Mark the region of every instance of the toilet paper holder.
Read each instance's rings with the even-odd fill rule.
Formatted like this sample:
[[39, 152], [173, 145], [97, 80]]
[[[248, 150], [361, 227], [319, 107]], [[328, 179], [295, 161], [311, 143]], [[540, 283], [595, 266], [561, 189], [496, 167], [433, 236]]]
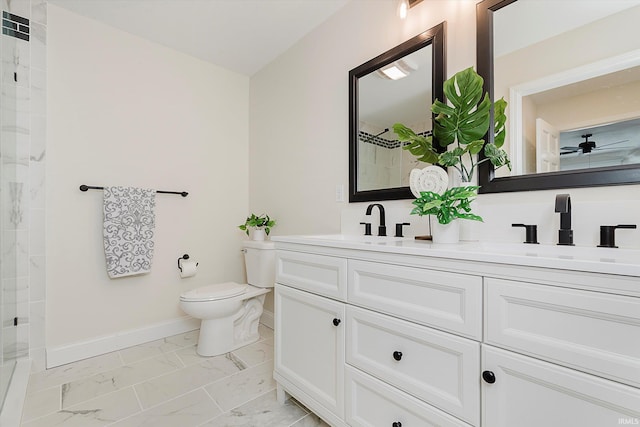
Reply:
[[[181, 260], [188, 260], [190, 258], [188, 254], [184, 254], [182, 257], [178, 258], [177, 263], [178, 261], [178, 267], [181, 272], [182, 270]], [[196, 263], [196, 265], [197, 267], [199, 263]]]

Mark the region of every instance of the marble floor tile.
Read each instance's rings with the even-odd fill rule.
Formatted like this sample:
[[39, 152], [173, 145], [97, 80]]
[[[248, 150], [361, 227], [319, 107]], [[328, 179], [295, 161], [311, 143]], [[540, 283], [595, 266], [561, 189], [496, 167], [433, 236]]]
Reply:
[[126, 349], [120, 350], [120, 354], [124, 363], [128, 364], [152, 357], [182, 349], [197, 344], [199, 334], [197, 330], [142, 344], [132, 347]]
[[83, 401], [89, 399], [150, 379], [169, 372], [174, 372], [178, 369], [184, 366], [175, 354], [169, 352], [169, 354], [158, 356], [133, 364], [124, 366], [86, 378], [70, 382], [62, 385], [62, 407], [63, 409]]
[[273, 376], [273, 331], [260, 324], [261, 341], [222, 356], [203, 357], [196, 354], [197, 330], [44, 371], [32, 373], [22, 419], [22, 427], [91, 427], [106, 426], [127, 427], [203, 427], [243, 426], [252, 427], [329, 427], [325, 423], [293, 399], [282, 405], [276, 402]]
[[290, 426], [293, 427], [331, 427], [321, 419], [317, 415], [310, 413], [303, 418]]
[[246, 369], [235, 374], [217, 381], [205, 387], [205, 391], [213, 398], [223, 411], [228, 411], [249, 401], [267, 392], [275, 389], [276, 384], [273, 378], [273, 364], [271, 360], [260, 365]]
[[28, 388], [28, 393], [30, 393], [66, 383], [102, 372], [114, 369], [118, 367], [122, 366], [122, 361], [117, 352], [113, 352], [88, 359], [34, 373], [30, 376]]
[[198, 363], [199, 363], [217, 356], [212, 356], [210, 357], [198, 355], [196, 349], [196, 345], [188, 347], [176, 351], [176, 354], [186, 366], [192, 365]]
[[274, 357], [274, 351], [273, 338], [271, 338], [248, 345], [232, 352], [248, 366], [254, 366], [273, 359]]
[[197, 388], [204, 386], [245, 369], [245, 365], [238, 360], [230, 353], [206, 359], [200, 363], [188, 366], [184, 369], [151, 379], [135, 386], [135, 389], [144, 408], [148, 408]]
[[290, 398], [284, 405], [280, 405], [276, 399], [276, 391], [271, 391], [241, 406], [223, 414], [202, 425], [202, 427], [222, 427], [243, 426], [250, 427], [267, 426], [271, 427], [278, 426], [289, 426], [305, 417], [308, 414]]
[[149, 409], [112, 425], [114, 427], [194, 427], [220, 414], [221, 410], [215, 405], [211, 399], [202, 389], [198, 389], [189, 393], [167, 402]]
[[41, 416], [55, 412], [61, 409], [61, 386], [57, 386], [50, 388], [35, 392], [27, 396], [24, 403], [22, 420], [25, 422]]
[[138, 403], [133, 389], [130, 387], [112, 393], [101, 396], [95, 399], [89, 400], [40, 418], [22, 424], [23, 427], [92, 427], [105, 426], [136, 413], [141, 409]]

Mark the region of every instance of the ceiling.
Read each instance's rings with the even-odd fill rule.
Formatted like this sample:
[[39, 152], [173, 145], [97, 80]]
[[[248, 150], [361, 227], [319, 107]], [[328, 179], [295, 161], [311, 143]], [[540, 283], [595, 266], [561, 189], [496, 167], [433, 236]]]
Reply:
[[244, 75], [251, 76], [262, 68], [347, 4], [351, 0], [48, 0], [53, 4], [103, 23]]

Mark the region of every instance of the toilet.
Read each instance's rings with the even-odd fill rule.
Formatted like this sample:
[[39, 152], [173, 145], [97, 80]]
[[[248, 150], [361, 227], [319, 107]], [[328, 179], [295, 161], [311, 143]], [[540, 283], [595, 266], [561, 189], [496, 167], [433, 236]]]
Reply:
[[275, 277], [275, 247], [273, 242], [265, 241], [244, 241], [243, 248], [248, 285], [230, 282], [208, 285], [185, 292], [180, 297], [180, 307], [184, 312], [201, 321], [197, 353], [203, 356], [214, 356], [226, 353], [259, 340], [258, 327], [266, 294], [274, 287]]

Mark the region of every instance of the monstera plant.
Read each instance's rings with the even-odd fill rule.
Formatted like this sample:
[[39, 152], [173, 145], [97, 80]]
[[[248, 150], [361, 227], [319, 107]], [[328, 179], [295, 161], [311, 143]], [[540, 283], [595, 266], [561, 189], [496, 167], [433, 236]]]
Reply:
[[[481, 162], [490, 161], [496, 169], [503, 166], [511, 167], [507, 153], [501, 148], [505, 139], [506, 108], [507, 102], [502, 98], [493, 104], [489, 98], [488, 93], [483, 93], [483, 79], [471, 68], [466, 68], [444, 82], [443, 91], [450, 105], [438, 100], [432, 104], [431, 111], [436, 115], [433, 128], [433, 136], [425, 136], [419, 135], [405, 125], [398, 123], [394, 124], [393, 128], [400, 141], [409, 143], [403, 147], [423, 162], [454, 168], [459, 172], [463, 182], [471, 182], [476, 168]], [[494, 114], [494, 137], [492, 143], [484, 140], [489, 130], [492, 106]], [[441, 153], [432, 146], [434, 138], [441, 147], [448, 147], [447, 151]], [[485, 157], [480, 161], [477, 156], [482, 151]]]

